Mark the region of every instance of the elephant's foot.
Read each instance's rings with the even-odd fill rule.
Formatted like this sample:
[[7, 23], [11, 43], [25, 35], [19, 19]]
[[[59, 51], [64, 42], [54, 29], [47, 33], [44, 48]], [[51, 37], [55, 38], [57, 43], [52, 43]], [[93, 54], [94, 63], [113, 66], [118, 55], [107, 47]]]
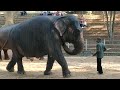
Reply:
[[69, 71], [65, 72], [63, 72], [63, 77], [65, 78], [69, 78], [71, 76], [71, 72]]
[[68, 78], [72, 75], [70, 74], [64, 74], [63, 76], [64, 78]]
[[44, 71], [44, 75], [51, 75], [53, 73], [50, 71]]
[[17, 71], [18, 74], [26, 74], [25, 71]]
[[11, 68], [6, 67], [7, 71], [12, 72], [14, 72], [14, 68], [15, 67]]

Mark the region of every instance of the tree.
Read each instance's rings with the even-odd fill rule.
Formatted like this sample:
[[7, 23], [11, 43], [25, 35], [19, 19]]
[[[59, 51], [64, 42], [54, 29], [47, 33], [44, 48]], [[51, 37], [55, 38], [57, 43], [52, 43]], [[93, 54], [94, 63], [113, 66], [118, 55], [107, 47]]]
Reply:
[[113, 43], [114, 37], [114, 27], [115, 19], [116, 11], [104, 11], [104, 12], [106, 19], [106, 27], [107, 25], [108, 36], [110, 43]]
[[5, 26], [9, 25], [14, 24], [14, 18], [15, 14], [19, 11], [4, 11], [5, 23], [3, 26]]

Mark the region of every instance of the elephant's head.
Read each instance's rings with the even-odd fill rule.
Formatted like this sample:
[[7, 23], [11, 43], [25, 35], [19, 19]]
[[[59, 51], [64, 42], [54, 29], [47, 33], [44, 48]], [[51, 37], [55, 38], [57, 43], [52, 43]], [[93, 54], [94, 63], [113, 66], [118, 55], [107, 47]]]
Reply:
[[[64, 49], [67, 53], [71, 55], [75, 55], [79, 53], [83, 50], [84, 43], [83, 39], [84, 41], [83, 36], [83, 31], [80, 26], [79, 20], [74, 16], [66, 16], [62, 17], [56, 20], [55, 24], [55, 28], [59, 31], [62, 42], [62, 45]], [[74, 49], [72, 49], [68, 48], [66, 44], [65, 43], [65, 42], [72, 43], [74, 45]]]

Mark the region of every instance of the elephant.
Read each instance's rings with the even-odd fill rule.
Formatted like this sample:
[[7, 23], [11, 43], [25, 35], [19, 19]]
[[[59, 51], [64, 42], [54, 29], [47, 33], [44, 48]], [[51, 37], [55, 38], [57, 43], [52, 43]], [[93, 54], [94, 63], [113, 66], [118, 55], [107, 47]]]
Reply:
[[[7, 49], [3, 49], [4, 57], [5, 60], [9, 60], [10, 59], [7, 51], [9, 50]], [[1, 50], [0, 53], [0, 60], [2, 60]]]
[[[24, 74], [25, 72], [24, 67], [22, 62], [22, 58], [25, 56], [26, 57], [42, 57], [46, 55], [48, 55], [47, 63], [46, 66], [46, 70], [44, 71], [44, 75], [48, 75], [52, 74], [52, 70], [51, 72], [55, 59], [58, 62], [62, 69], [62, 73], [63, 77], [70, 77], [71, 75], [71, 73], [69, 69], [63, 53], [62, 52], [62, 46], [66, 53], [67, 53], [71, 55], [76, 55], [81, 52], [82, 52], [84, 45], [83, 31], [81, 27], [80, 26], [79, 21], [76, 16], [70, 15], [66, 15], [68, 16], [36, 16], [31, 18], [31, 19], [23, 21], [23, 22], [2, 28], [0, 31], [0, 33], [4, 33], [2, 34], [8, 38], [7, 43], [5, 46], [5, 48], [8, 44], [8, 46], [12, 51], [12, 57], [8, 64], [6, 68], [9, 72], [14, 72], [14, 67], [17, 62], [18, 69], [17, 70], [18, 75], [19, 74]], [[66, 42], [71, 43], [73, 44], [74, 48], [72, 49], [68, 48], [66, 44]], [[2, 41], [2, 40], [0, 41], [1, 43]]]
[[[10, 58], [8, 54], [8, 49], [12, 49], [11, 48], [10, 42], [8, 38], [9, 37], [8, 33], [9, 29], [6, 33], [5, 28], [1, 27], [3, 28], [0, 28], [0, 60], [2, 60], [2, 56], [1, 51], [3, 50], [4, 55], [4, 59], [7, 60], [11, 59]], [[45, 59], [43, 57], [39, 57], [39, 60]], [[29, 58], [32, 62], [33, 58], [31, 58], [27, 57], [28, 60]], [[10, 26], [8, 27], [10, 28], [14, 26], [12, 25]]]
[[[11, 49], [10, 43], [9, 42], [9, 41], [8, 37], [9, 39], [8, 31], [6, 31], [6, 27], [1, 27], [0, 30], [0, 60], [2, 60], [1, 50], [2, 51], [3, 49], [4, 57], [5, 60], [9, 60], [10, 59], [7, 51], [9, 50], [7, 49]], [[12, 26], [14, 25], [10, 25], [10, 27]], [[5, 31], [4, 32], [4, 30], [5, 30]]]

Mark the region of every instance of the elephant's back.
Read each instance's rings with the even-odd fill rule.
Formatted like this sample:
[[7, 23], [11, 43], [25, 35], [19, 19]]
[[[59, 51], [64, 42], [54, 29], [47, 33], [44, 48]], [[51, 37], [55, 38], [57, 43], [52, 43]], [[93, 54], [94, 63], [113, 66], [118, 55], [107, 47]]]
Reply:
[[51, 39], [47, 37], [50, 35], [52, 28], [51, 30], [52, 25], [51, 21], [47, 18], [44, 19], [40, 17], [35, 18], [37, 17], [33, 18], [22, 23], [21, 23], [13, 29], [11, 35], [13, 42], [17, 43], [18, 46], [19, 44], [19, 46], [25, 54], [27, 56], [37, 56], [47, 54], [47, 48], [46, 44], [47, 40]]
[[0, 38], [3, 39], [4, 38], [5, 39], [9, 39], [10, 35], [12, 31], [18, 24], [14, 24], [14, 25], [5, 26], [0, 28]]

